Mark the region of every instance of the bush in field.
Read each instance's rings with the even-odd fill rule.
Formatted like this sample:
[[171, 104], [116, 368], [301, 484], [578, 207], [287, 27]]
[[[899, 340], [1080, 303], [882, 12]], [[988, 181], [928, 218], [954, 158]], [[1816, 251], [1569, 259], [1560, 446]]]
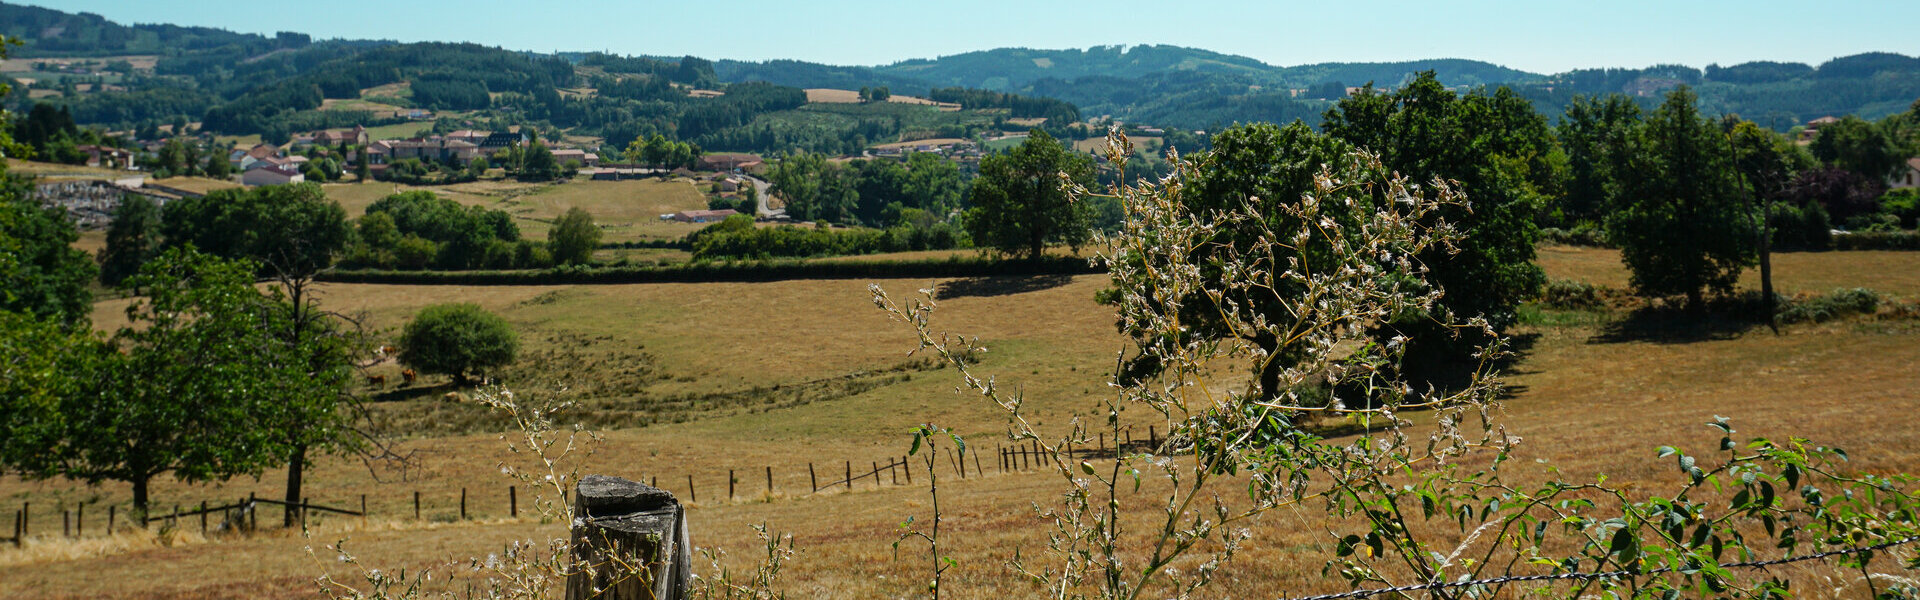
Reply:
[[1541, 301], [1551, 307], [1558, 309], [1585, 309], [1598, 308], [1604, 304], [1598, 288], [1590, 284], [1571, 280], [1556, 279], [1550, 281], [1543, 291]]
[[437, 373], [451, 375], [457, 384], [466, 384], [468, 375], [493, 367], [504, 366], [514, 361], [518, 348], [517, 336], [503, 319], [471, 303], [449, 303], [429, 306], [421, 310], [405, 328], [401, 340], [400, 361], [425, 373]]
[[554, 260], [562, 264], [585, 264], [591, 262], [594, 250], [598, 248], [602, 234], [589, 213], [578, 207], [572, 207], [554, 222], [550, 235], [549, 247]]

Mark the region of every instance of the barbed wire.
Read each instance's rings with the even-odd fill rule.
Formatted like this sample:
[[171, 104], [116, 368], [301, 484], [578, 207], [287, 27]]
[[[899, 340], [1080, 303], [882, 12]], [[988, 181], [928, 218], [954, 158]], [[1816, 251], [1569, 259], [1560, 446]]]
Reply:
[[[1419, 584], [1393, 587], [1357, 590], [1341, 593], [1289, 598], [1282, 600], [1340, 600], [1356, 598], [1367, 598], [1375, 595], [1509, 583], [1574, 579], [1602, 579], [1629, 576], [1654, 575], [1676, 571], [1672, 566], [1643, 571], [1615, 571], [1591, 573], [1572, 573], [1514, 576], [1476, 580]], [[1719, 564], [1720, 568], [1759, 568], [1881, 550], [1920, 541], [1920, 535], [1869, 546], [1831, 551], [1802, 556], [1750, 562]]]

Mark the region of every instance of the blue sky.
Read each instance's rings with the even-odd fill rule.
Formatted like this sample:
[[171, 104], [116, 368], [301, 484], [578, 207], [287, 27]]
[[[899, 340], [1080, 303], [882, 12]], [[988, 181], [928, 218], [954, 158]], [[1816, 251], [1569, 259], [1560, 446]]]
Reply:
[[1352, 62], [1447, 58], [1477, 59], [1529, 71], [1549, 73], [1588, 67], [1640, 67], [1658, 63], [1729, 65], [1756, 59], [1817, 63], [1838, 56], [1877, 50], [1920, 56], [1920, 1], [1830, 2], [1630, 0], [1572, 2], [1343, 0], [1312, 2], [1107, 1], [1098, 3], [991, 0], [956, 2], [841, 0], [790, 1], [600, 0], [535, 2], [498, 0], [339, 0], [249, 5], [198, 0], [24, 0], [28, 4], [96, 13], [122, 23], [162, 22], [261, 33], [296, 31], [320, 37], [460, 41], [524, 50], [601, 50], [622, 53], [745, 59], [789, 58], [834, 64], [872, 65], [1000, 47], [1081, 48], [1095, 45], [1174, 44], [1248, 56], [1281, 66], [1334, 61]]

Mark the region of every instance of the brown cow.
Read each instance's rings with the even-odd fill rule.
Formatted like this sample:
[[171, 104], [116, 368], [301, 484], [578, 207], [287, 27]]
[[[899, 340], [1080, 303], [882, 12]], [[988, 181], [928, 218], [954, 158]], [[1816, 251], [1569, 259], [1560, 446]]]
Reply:
[[386, 383], [386, 375], [367, 375], [367, 382], [370, 386], [378, 388], [383, 387]]
[[414, 383], [417, 375], [415, 371], [409, 368], [402, 371], [401, 375], [402, 375], [405, 385], [410, 386]]

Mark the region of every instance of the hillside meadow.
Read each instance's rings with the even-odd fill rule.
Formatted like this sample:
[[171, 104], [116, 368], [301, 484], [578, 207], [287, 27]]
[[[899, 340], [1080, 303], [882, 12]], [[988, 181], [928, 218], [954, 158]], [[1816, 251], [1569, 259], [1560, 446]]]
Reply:
[[[959, 480], [949, 464], [940, 468], [944, 537], [959, 566], [948, 574], [948, 593], [957, 598], [1033, 597], [1040, 592], [1003, 566], [1017, 551], [1032, 558], [1045, 544], [1033, 505], [1048, 506], [1063, 483], [1045, 471], [1001, 473], [995, 465], [1006, 417], [973, 395], [957, 392], [955, 374], [914, 356], [910, 332], [872, 307], [864, 281], [828, 280], [759, 283], [501, 287], [325, 285], [321, 302], [391, 332], [421, 306], [444, 301], [472, 301], [499, 313], [520, 331], [525, 355], [547, 367], [543, 376], [509, 373], [507, 384], [527, 396], [542, 396], [563, 379], [583, 406], [570, 416], [614, 424], [587, 462], [589, 471], [653, 480], [691, 503], [695, 545], [726, 549], [725, 565], [750, 566], [754, 523], [792, 534], [799, 554], [781, 579], [795, 597], [909, 597], [921, 590], [926, 558], [920, 546], [891, 547], [903, 519], [931, 517], [923, 473], [912, 486], [872, 481], [810, 494], [807, 465], [825, 482], [906, 453], [908, 426], [933, 421], [968, 435], [988, 473]], [[1528, 481], [1555, 467], [1578, 479], [1598, 476], [1661, 489], [1674, 483], [1670, 461], [1654, 459], [1653, 448], [1667, 443], [1705, 452], [1718, 436], [1701, 424], [1726, 415], [1743, 436], [1802, 437], [1848, 449], [1854, 467], [1878, 473], [1920, 472], [1919, 406], [1920, 322], [1880, 316], [1691, 338], [1622, 336], [1611, 324], [1628, 315], [1604, 313], [1525, 324], [1514, 331], [1523, 354], [1511, 372], [1501, 421], [1523, 439], [1513, 477]], [[414, 457], [405, 472], [343, 455], [323, 461], [310, 477], [314, 503], [356, 507], [364, 493], [371, 518], [316, 518], [312, 540], [275, 528], [248, 536], [201, 538], [194, 522], [162, 539], [131, 535], [97, 537], [105, 504], [126, 502], [124, 485], [0, 479], [0, 501], [33, 503], [35, 537], [20, 551], [0, 547], [0, 597], [228, 598], [305, 595], [323, 570], [347, 577], [353, 569], [326, 551], [313, 558], [302, 549], [343, 539], [368, 567], [418, 569], [498, 552], [510, 541], [564, 536], [564, 528], [527, 515], [508, 519], [502, 464], [519, 464], [477, 406], [444, 400], [444, 381], [428, 377], [409, 390], [365, 388], [375, 414], [403, 433], [390, 440]], [[932, 287], [944, 298], [933, 326], [980, 339], [988, 348], [977, 369], [1023, 391], [1041, 430], [1060, 433], [1108, 392], [1104, 378], [1126, 341], [1113, 328], [1111, 310], [1092, 301], [1105, 276], [876, 282], [897, 296]], [[1207, 596], [1270, 597], [1341, 589], [1319, 573], [1333, 540], [1316, 505], [1272, 512], [1252, 526], [1253, 538]], [[1920, 253], [1837, 252], [1775, 255], [1777, 285], [1788, 294], [1862, 285], [1905, 300], [1920, 298]], [[1627, 281], [1615, 252], [1551, 246], [1540, 251], [1548, 276], [1616, 287]], [[277, 493], [283, 472], [214, 485], [157, 485], [161, 506]], [[1843, 574], [1801, 566], [1806, 597], [1861, 597]], [[57, 540], [59, 509], [87, 501], [87, 540]], [[1125, 506], [1141, 525], [1155, 512], [1152, 481]], [[111, 327], [125, 305], [122, 299], [96, 305], [96, 327]], [[1148, 415], [1126, 414], [1123, 421], [1142, 436]], [[470, 521], [457, 520], [460, 490], [467, 490]], [[729, 469], [737, 481], [736, 499], [725, 500]], [[422, 520], [412, 517], [415, 491], [423, 496]], [[532, 490], [522, 487], [519, 507], [526, 512]]]

